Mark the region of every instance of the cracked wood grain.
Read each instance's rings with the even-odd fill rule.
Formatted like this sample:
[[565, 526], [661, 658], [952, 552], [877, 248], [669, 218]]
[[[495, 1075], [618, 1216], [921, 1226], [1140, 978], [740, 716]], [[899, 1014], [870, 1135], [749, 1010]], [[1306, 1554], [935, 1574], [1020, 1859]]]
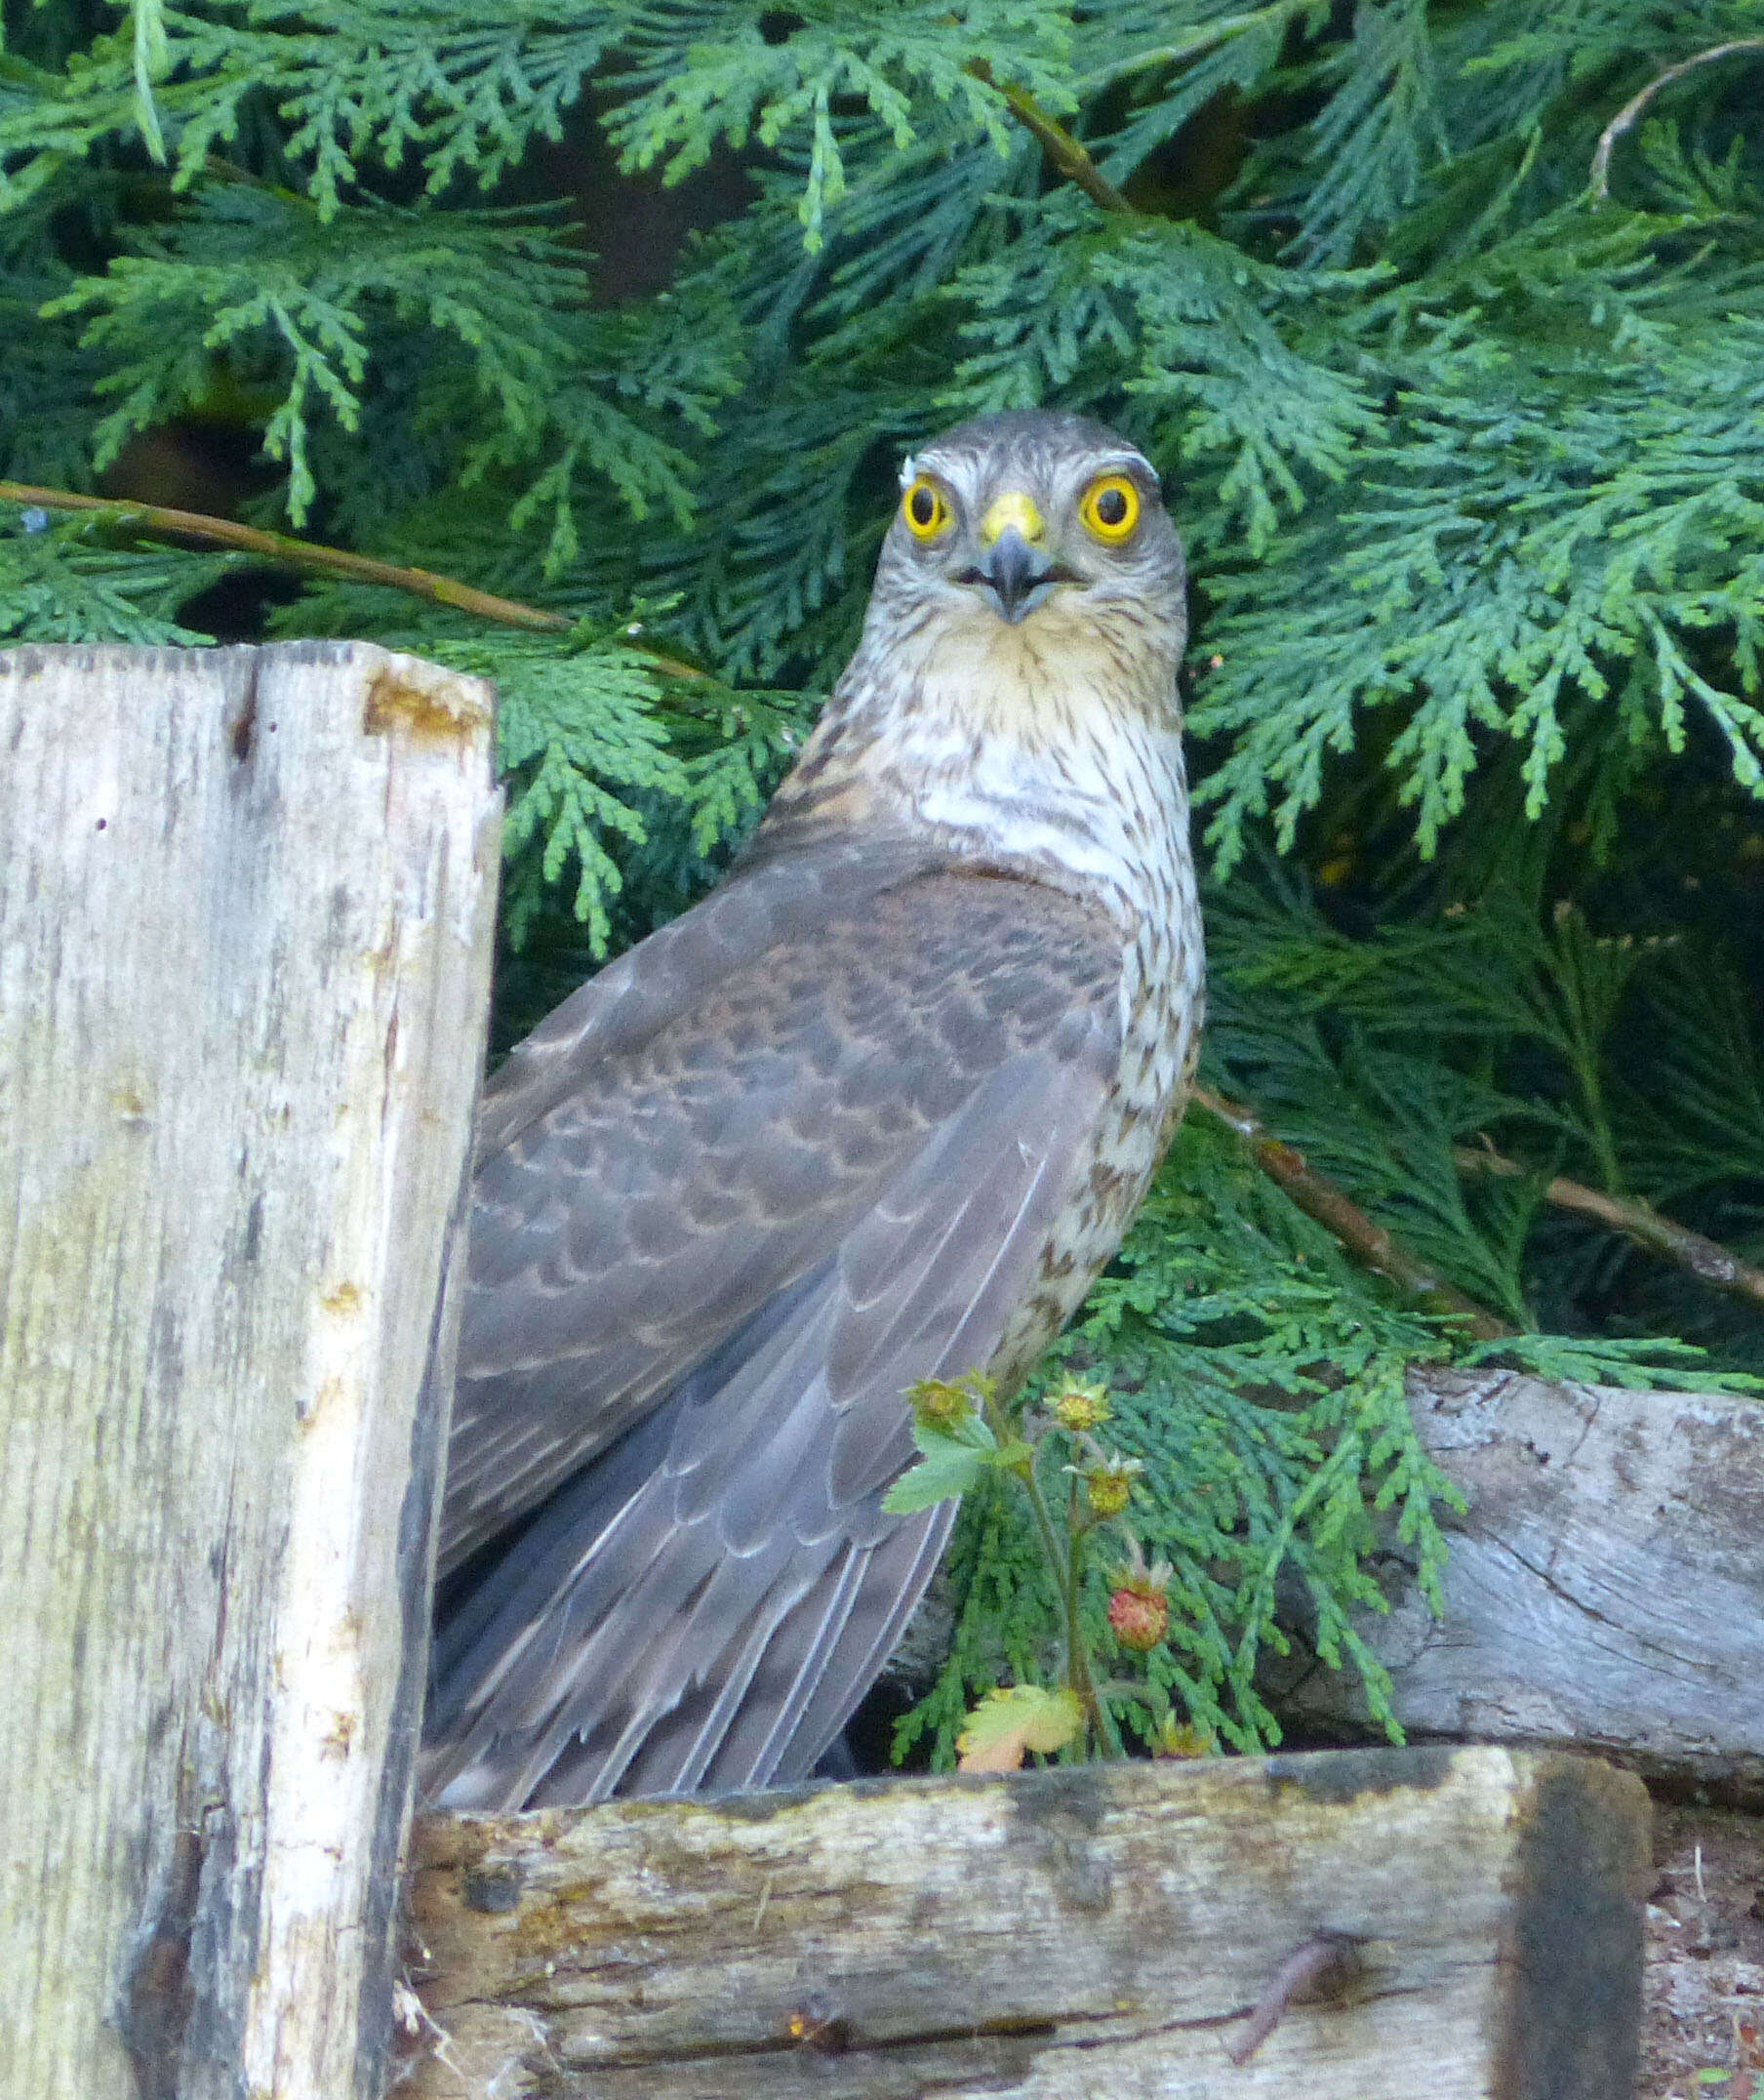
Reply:
[[0, 1585], [8, 1683], [0, 1707], [0, 2092], [9, 2100], [345, 2100], [378, 2092], [390, 2022], [392, 1911], [423, 1675], [432, 1503], [454, 1343], [442, 1270], [462, 1221], [472, 1107], [486, 1014], [500, 830], [487, 686], [363, 644], [305, 644], [255, 650], [23, 649], [0, 655]]
[[[1308, 2100], [1623, 2100], [1634, 2074], [1647, 1842], [1646, 1797], [1633, 1778], [1583, 1760], [1480, 1751], [1358, 1753], [1056, 1769], [985, 1779], [869, 1781], [702, 1801], [659, 1800], [506, 1817], [425, 1815], [415, 1826], [408, 1970], [427, 2015], [397, 2090], [418, 2100], [891, 2100], [1008, 2094], [1014, 2100], [1212, 2100], [1304, 2091]], [[1294, 1959], [1321, 1945], [1328, 1962]]]
[[[1369, 1615], [1359, 1629], [1391, 1672], [1396, 1715], [1410, 1736], [1463, 1737], [1577, 1749], [1618, 1757], [1652, 1778], [1711, 1788], [1740, 1804], [1764, 1805], [1764, 1406], [1750, 1397], [1557, 1386], [1508, 1373], [1426, 1373], [1411, 1379], [1411, 1406], [1424, 1443], [1468, 1499], [1466, 1515], [1440, 1513], [1450, 1545], [1443, 1619], [1435, 1620], [1406, 1581], [1411, 1570], [1394, 1545], [1387, 1563], [1393, 1607], [1388, 1616]], [[1269, 1670], [1269, 1688], [1281, 1712], [1302, 1722], [1364, 1720], [1364, 1708], [1350, 1679], [1302, 1665]]]

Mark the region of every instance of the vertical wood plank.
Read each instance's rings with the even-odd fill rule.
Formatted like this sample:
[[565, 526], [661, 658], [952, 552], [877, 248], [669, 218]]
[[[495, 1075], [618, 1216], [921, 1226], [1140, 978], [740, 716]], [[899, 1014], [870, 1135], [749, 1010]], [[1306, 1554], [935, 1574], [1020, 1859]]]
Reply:
[[454, 1339], [440, 1287], [462, 1218], [487, 1007], [500, 823], [488, 686], [367, 645], [306, 644], [208, 652], [34, 647], [0, 656], [0, 1598], [7, 1671], [0, 1702], [0, 2093], [8, 2100], [257, 2094], [331, 2100], [377, 2091], [386, 2052], [392, 1895], [420, 1716], [432, 1522]]

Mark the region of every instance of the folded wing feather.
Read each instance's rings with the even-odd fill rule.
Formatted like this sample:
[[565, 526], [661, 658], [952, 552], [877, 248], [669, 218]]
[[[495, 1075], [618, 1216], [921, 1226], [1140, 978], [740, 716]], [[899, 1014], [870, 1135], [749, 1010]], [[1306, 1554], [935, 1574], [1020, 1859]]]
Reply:
[[[425, 1787], [454, 1805], [501, 1806], [768, 1783], [811, 1770], [882, 1664], [937, 1563], [951, 1511], [886, 1517], [879, 1498], [911, 1455], [904, 1387], [985, 1365], [1035, 1285], [1044, 1254], [1082, 1188], [1118, 1059], [1119, 933], [1102, 915], [1029, 882], [892, 867], [866, 896], [821, 894], [812, 923], [782, 923], [749, 899], [742, 940], [699, 938], [696, 986], [683, 982], [680, 947], [657, 959], [674, 981], [646, 992], [641, 950], [612, 996], [625, 1008], [621, 1033], [581, 1014], [577, 1049], [552, 1050], [507, 1084], [543, 1095], [528, 1113], [489, 1105], [506, 1136], [482, 1158], [444, 1530], [448, 1564], [463, 1568], [438, 1631]], [[644, 1000], [658, 1020], [646, 1034], [629, 1024]]]

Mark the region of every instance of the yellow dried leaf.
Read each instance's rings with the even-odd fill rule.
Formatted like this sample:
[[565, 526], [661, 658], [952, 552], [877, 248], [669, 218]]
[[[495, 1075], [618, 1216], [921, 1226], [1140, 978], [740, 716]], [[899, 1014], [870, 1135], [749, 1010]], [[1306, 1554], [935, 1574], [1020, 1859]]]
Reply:
[[1083, 1722], [1082, 1707], [1070, 1689], [1048, 1690], [1028, 1684], [992, 1690], [971, 1713], [957, 1741], [958, 1769], [969, 1772], [1019, 1770], [1028, 1751], [1050, 1755], [1075, 1738]]

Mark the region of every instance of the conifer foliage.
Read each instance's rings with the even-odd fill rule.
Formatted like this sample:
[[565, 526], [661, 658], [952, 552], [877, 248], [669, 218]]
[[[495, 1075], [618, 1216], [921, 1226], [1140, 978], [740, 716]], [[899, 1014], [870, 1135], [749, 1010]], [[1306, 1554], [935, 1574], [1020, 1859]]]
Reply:
[[[1433, 1585], [1441, 1483], [1415, 1443], [1401, 1394], [1406, 1364], [1499, 1358], [1555, 1375], [1694, 1383], [1763, 1364], [1764, 1075], [1758, 1009], [1764, 743], [1764, 0], [812, 0], [785, 10], [747, 0], [7, 0], [0, 112], [0, 641], [358, 634], [495, 676], [509, 794], [504, 1040], [606, 953], [700, 894], [750, 822], [854, 637], [902, 451], [968, 411], [1052, 403], [1099, 413], [1160, 465], [1195, 574], [1188, 705], [1210, 888], [1215, 1014], [1203, 1074], [1223, 1114], [1195, 1110], [1127, 1248], [1063, 1349], [1109, 1388], [1118, 1440], [1137, 1457], [1135, 1532], [1171, 1566], [1168, 1636], [1117, 1656], [1146, 1741], [1272, 1741], [1256, 1667], [1295, 1605], [1321, 1652], [1383, 1683], [1352, 1629], [1383, 1520]], [[1042, 1670], [1058, 1614], [1007, 1498], [976, 1494], [957, 1533], [954, 1656], [902, 1731], [947, 1756], [976, 1691]], [[615, 220], [626, 185], [711, 166], [739, 192], [640, 298], [598, 275], [581, 225], [584, 190]], [[58, 491], [157, 502], [154, 461], [192, 438], [228, 454], [232, 518], [388, 564], [381, 582], [116, 508], [69, 509]], [[391, 567], [435, 573], [526, 608], [519, 625], [393, 586]], [[1682, 1227], [1740, 1258], [1726, 1293], [1661, 1255]], [[1403, 1252], [1370, 1265], [1342, 1209]], [[1298, 1177], [1263, 1172], [1280, 1141], [1303, 1153]], [[1084, 1606], [1108, 1649], [1103, 1583]]]

